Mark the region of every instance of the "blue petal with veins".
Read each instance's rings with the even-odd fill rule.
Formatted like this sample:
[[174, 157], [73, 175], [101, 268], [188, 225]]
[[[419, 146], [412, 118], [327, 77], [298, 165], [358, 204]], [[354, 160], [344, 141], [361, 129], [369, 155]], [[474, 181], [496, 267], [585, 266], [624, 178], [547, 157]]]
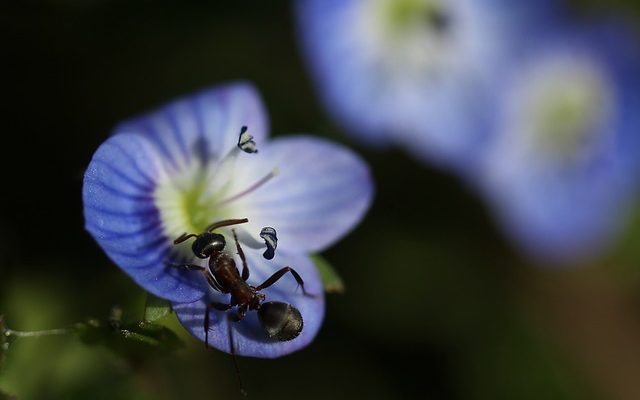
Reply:
[[[312, 341], [320, 329], [324, 314], [324, 290], [316, 268], [308, 256], [278, 252], [273, 260], [267, 261], [261, 257], [260, 251], [250, 249], [245, 251], [251, 274], [248, 282], [256, 287], [264, 281], [277, 269], [284, 266], [291, 266], [300, 274], [305, 283], [305, 289], [312, 297], [304, 296], [293, 277], [288, 273], [272, 286], [262, 291], [266, 296], [266, 301], [280, 301], [291, 304], [299, 310], [303, 317], [303, 329], [299, 336], [290, 341], [280, 341], [269, 338], [260, 324], [256, 311], [249, 311], [244, 319], [238, 322], [229, 322], [226, 312], [209, 309], [211, 325], [209, 333], [209, 345], [228, 353], [230, 353], [228, 327], [231, 323], [235, 350], [238, 355], [266, 358], [275, 358], [303, 348]], [[194, 303], [175, 303], [173, 307], [181, 323], [196, 337], [203, 341], [205, 340], [204, 326], [204, 313], [211, 302], [229, 303], [229, 296], [212, 290], [204, 298]]]
[[[200, 273], [177, 268], [175, 264], [207, 262], [194, 257], [189, 240], [174, 246], [172, 241], [185, 233], [200, 233], [213, 222], [228, 219], [249, 218], [249, 223], [234, 227], [251, 263], [253, 280], [265, 279], [286, 263], [300, 272], [307, 285], [318, 296], [299, 300], [297, 290], [286, 277], [265, 291], [272, 300], [286, 300], [300, 309], [305, 323], [304, 333], [289, 343], [275, 344], [265, 340], [263, 331], [250, 323], [256, 316], [248, 316], [247, 321], [233, 326], [240, 341], [240, 354], [261, 357], [274, 357], [301, 348], [310, 342], [317, 332], [323, 317], [324, 307], [321, 282], [307, 254], [312, 251], [321, 251], [345, 235], [360, 221], [371, 202], [373, 187], [368, 167], [356, 154], [341, 146], [308, 136], [283, 137], [272, 142], [267, 141], [267, 116], [258, 93], [250, 84], [236, 83], [207, 89], [174, 101], [146, 114], [120, 124], [112, 135], [96, 151], [85, 173], [83, 188], [85, 226], [109, 258], [142, 287], [157, 296], [175, 302], [180, 317], [188, 328], [203, 323], [203, 305], [211, 299], [220, 297]], [[255, 255], [271, 249], [259, 236], [264, 226], [274, 227], [279, 234], [278, 252], [271, 263]], [[226, 327], [213, 322], [212, 345], [225, 349]], [[215, 231], [225, 236], [229, 254], [235, 257], [231, 227], [221, 227]], [[199, 337], [200, 330], [191, 329]]]

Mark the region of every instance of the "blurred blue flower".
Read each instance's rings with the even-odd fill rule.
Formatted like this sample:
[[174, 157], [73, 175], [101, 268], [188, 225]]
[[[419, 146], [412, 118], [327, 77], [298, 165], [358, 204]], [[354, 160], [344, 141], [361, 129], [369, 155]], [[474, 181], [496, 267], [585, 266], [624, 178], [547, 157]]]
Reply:
[[553, 0], [522, 1], [498, 0], [302, 0], [297, 3], [297, 17], [303, 50], [326, 108], [349, 131], [372, 144], [399, 143], [420, 158], [446, 166], [472, 169], [488, 133], [494, 104], [492, 100], [496, 87], [523, 43], [553, 25], [558, 13]]
[[640, 154], [640, 57], [629, 36], [619, 27], [608, 25], [582, 28], [541, 39], [505, 79], [496, 124], [496, 136], [486, 155], [486, 161], [482, 171], [484, 188], [506, 230], [535, 257], [557, 263], [575, 262], [594, 255], [605, 247], [623, 221], [637, 185]]
[[[278, 300], [293, 304], [303, 314], [304, 328], [300, 336], [289, 342], [275, 342], [267, 338], [252, 312], [244, 320], [233, 325], [238, 354], [262, 357], [276, 357], [303, 347], [313, 339], [321, 324], [324, 313], [323, 288], [317, 271], [308, 254], [325, 249], [344, 235], [359, 222], [370, 203], [373, 189], [368, 169], [362, 160], [346, 148], [309, 136], [293, 136], [267, 141], [267, 117], [259, 96], [251, 85], [239, 83], [209, 89], [175, 101], [147, 114], [124, 123], [98, 148], [85, 174], [83, 192], [86, 227], [110, 258], [140, 285], [155, 295], [175, 302], [174, 308], [183, 325], [197, 337], [204, 339], [203, 322], [206, 305], [213, 301], [229, 303], [228, 297], [210, 288], [201, 273], [170, 267], [171, 262], [196, 262], [188, 242], [175, 247], [171, 241], [185, 232], [200, 233], [212, 222], [234, 218], [248, 218], [250, 222], [235, 227], [248, 259], [251, 273], [249, 284], [257, 285], [285, 264], [296, 269], [304, 279], [306, 289], [317, 297], [304, 297], [292, 278], [285, 277], [264, 291], [268, 300]], [[223, 311], [212, 311], [209, 344], [229, 352], [228, 335]], [[279, 240], [275, 258], [269, 262], [261, 257], [265, 244], [258, 234], [264, 226], [275, 227]], [[253, 155], [239, 150], [239, 135], [243, 126], [247, 127], [259, 151]], [[218, 232], [226, 236], [227, 243], [233, 244], [230, 228], [221, 228]]]

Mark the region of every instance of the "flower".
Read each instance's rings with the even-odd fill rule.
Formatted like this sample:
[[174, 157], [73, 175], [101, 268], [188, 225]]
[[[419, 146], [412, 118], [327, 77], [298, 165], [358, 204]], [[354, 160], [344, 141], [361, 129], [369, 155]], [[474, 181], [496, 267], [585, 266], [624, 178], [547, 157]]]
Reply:
[[[368, 168], [362, 160], [349, 150], [321, 139], [303, 135], [286, 137], [267, 141], [267, 116], [259, 96], [250, 84], [235, 83], [208, 89], [165, 105], [157, 110], [125, 122], [96, 151], [85, 174], [83, 192], [86, 227], [109, 257], [143, 288], [157, 296], [172, 301], [178, 317], [186, 328], [197, 337], [204, 338], [203, 323], [206, 305], [212, 301], [228, 303], [230, 298], [209, 287], [202, 273], [173, 267], [171, 263], [196, 262], [188, 241], [175, 247], [172, 241], [184, 233], [200, 233], [211, 223], [219, 220], [247, 218], [249, 223], [216, 230], [226, 237], [228, 254], [236, 253], [231, 228], [235, 228], [248, 260], [251, 274], [248, 282], [256, 286], [281, 267], [289, 265], [299, 272], [311, 297], [302, 296], [293, 278], [286, 276], [264, 291], [268, 300], [279, 300], [292, 304], [300, 310], [304, 319], [304, 329], [299, 337], [289, 342], [274, 342], [256, 327], [254, 311], [232, 326], [239, 356], [277, 357], [303, 347], [313, 339], [321, 324], [324, 313], [323, 289], [316, 269], [308, 254], [321, 251], [337, 241], [357, 224], [369, 206], [373, 190]], [[210, 345], [230, 352], [224, 312], [211, 310]], [[266, 243], [259, 235], [263, 227], [274, 227], [278, 237], [278, 245], [273, 261], [262, 259]]]
[[555, 34], [540, 41], [505, 80], [494, 141], [489, 147], [481, 173], [482, 185], [504, 227], [532, 256], [556, 263], [571, 263], [596, 254], [606, 246], [623, 221], [627, 207], [638, 184], [638, 166], [640, 159], [640, 81], [637, 75], [640, 58], [630, 39], [619, 27], [608, 25], [577, 29], [573, 31]]
[[489, 134], [495, 89], [523, 43], [553, 25], [558, 13], [553, 0], [528, 1], [488, 0], [302, 0], [298, 2], [297, 17], [303, 50], [325, 105], [331, 115], [353, 134], [372, 144], [400, 143], [416, 156], [442, 166], [473, 169], [482, 145]]

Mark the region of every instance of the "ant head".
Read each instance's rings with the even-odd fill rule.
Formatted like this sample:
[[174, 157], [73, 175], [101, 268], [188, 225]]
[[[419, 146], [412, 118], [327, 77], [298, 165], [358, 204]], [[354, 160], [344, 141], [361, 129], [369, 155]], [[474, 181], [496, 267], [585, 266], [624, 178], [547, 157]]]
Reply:
[[215, 251], [219, 252], [224, 250], [226, 244], [224, 236], [220, 234], [206, 232], [197, 236], [196, 240], [193, 242], [192, 247], [193, 253], [199, 258], [205, 259], [211, 256]]
[[297, 337], [303, 329], [303, 320], [300, 311], [290, 304], [275, 301], [263, 303], [258, 311], [258, 317], [265, 331], [269, 337], [282, 341], [288, 341]]

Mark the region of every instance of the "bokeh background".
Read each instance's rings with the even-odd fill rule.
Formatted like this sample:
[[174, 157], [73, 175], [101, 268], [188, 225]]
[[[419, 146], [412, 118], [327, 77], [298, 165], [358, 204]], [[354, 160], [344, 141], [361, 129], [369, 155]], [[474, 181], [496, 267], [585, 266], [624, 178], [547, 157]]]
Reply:
[[[302, 351], [277, 360], [239, 359], [246, 388], [252, 398], [488, 399], [640, 399], [640, 218], [631, 222], [614, 248], [597, 260], [567, 269], [535, 265], [519, 254], [497, 228], [484, 203], [455, 177], [428, 167], [398, 150], [373, 150], [359, 146], [330, 121], [320, 105], [300, 56], [290, 2], [209, 2], [183, 1], [49, 0], [0, 4], [0, 34], [4, 39], [2, 179], [3, 184], [0, 221], [0, 312], [13, 330], [32, 330], [65, 327], [89, 317], [106, 318], [114, 305], [122, 307], [124, 321], [143, 318], [145, 293], [110, 262], [82, 226], [81, 178], [92, 154], [116, 123], [173, 98], [208, 85], [239, 79], [251, 80], [261, 92], [269, 111], [273, 135], [308, 132], [327, 137], [356, 149], [371, 165], [377, 188], [376, 200], [366, 219], [348, 237], [323, 254], [346, 282], [346, 294], [329, 296], [326, 322], [314, 343]], [[0, 368], [0, 391], [25, 399], [170, 399], [236, 398], [240, 396], [231, 358], [189, 337], [171, 316], [161, 321], [176, 331], [186, 344], [179, 351], [117, 352], [105, 345], [87, 345], [72, 335], [15, 340]], [[635, 1], [573, 1], [573, 13], [598, 15], [620, 12], [640, 24], [640, 5]]]

